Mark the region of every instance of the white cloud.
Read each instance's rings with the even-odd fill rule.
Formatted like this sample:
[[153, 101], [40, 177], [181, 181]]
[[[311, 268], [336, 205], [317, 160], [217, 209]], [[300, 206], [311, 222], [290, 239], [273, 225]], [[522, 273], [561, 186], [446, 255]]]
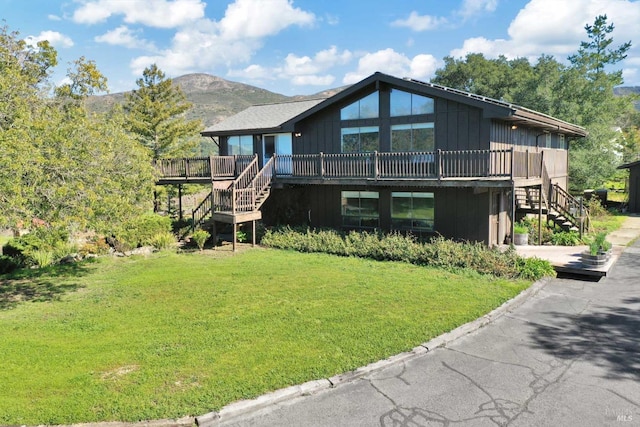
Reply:
[[256, 64], [253, 64], [241, 70], [231, 70], [226, 74], [231, 77], [238, 77], [245, 78], [251, 80], [256, 80], [273, 79], [274, 76], [272, 70]]
[[62, 19], [62, 18], [58, 16], [53, 14], [49, 14], [47, 17], [49, 20], [54, 21], [61, 21]]
[[[298, 8], [294, 8], [290, 0], [237, 0], [227, 7], [224, 17], [219, 21], [200, 19], [181, 28], [174, 36], [170, 47], [152, 56], [142, 56], [132, 60], [130, 66], [135, 74], [140, 74], [144, 68], [154, 63], [170, 75], [177, 75], [195, 71], [211, 70], [220, 66], [231, 67], [238, 64], [248, 63], [256, 52], [263, 46], [264, 39], [274, 35], [291, 26], [304, 26], [313, 24], [315, 16]], [[254, 68], [247, 72], [256, 72]]]
[[597, 15], [607, 14], [609, 23], [614, 23], [615, 29], [613, 33], [615, 46], [638, 37], [637, 23], [640, 19], [640, 2], [627, 0], [585, 0], [580, 2], [565, 0], [531, 0], [518, 14], [511, 23], [508, 30], [509, 38], [494, 40], [478, 37], [465, 40], [462, 47], [452, 50], [449, 54], [454, 57], [462, 57], [471, 52], [482, 53], [493, 59], [503, 53], [507, 58], [526, 57], [533, 61], [542, 54], [554, 55], [558, 60], [563, 60], [578, 49], [580, 42], [588, 39], [584, 26], [592, 23]]
[[151, 42], [138, 38], [137, 35], [142, 30], [134, 31], [124, 25], [121, 26], [100, 36], [94, 38], [95, 41], [112, 45], [122, 46], [133, 49], [137, 48], [151, 50], [156, 50], [155, 45]]
[[353, 55], [350, 51], [346, 50], [339, 52], [336, 46], [331, 46], [330, 48], [316, 53], [313, 58], [306, 56], [300, 57], [294, 54], [290, 54], [285, 58], [284, 73], [290, 76], [295, 76], [313, 74], [329, 69], [337, 65], [343, 65], [347, 63], [352, 59]]
[[448, 23], [446, 18], [427, 15], [419, 15], [416, 11], [412, 11], [407, 19], [400, 19], [392, 22], [390, 26], [399, 27], [406, 27], [417, 32], [429, 30], [434, 30]]
[[418, 79], [425, 79], [432, 76], [437, 68], [438, 62], [434, 56], [425, 54], [418, 55], [411, 59], [405, 55], [397, 52], [390, 48], [372, 53], [368, 53], [361, 57], [358, 63], [357, 71], [353, 72], [347, 73], [343, 79], [343, 84], [353, 84], [378, 71], [399, 77], [410, 77]]
[[333, 84], [335, 80], [335, 76], [331, 75], [325, 75], [321, 76], [315, 75], [306, 75], [302, 76], [295, 76], [291, 81], [294, 85], [299, 86], [308, 86], [306, 85], [315, 86], [328, 86]]
[[202, 0], [153, 0], [137, 1], [115, 0], [91, 0], [83, 2], [82, 6], [75, 10], [72, 17], [75, 22], [86, 24], [95, 24], [104, 21], [114, 15], [124, 15], [124, 22], [131, 24], [142, 24], [153, 27], [164, 28], [175, 28], [197, 20], [203, 18], [206, 5]]
[[456, 12], [457, 15], [461, 16], [464, 21], [474, 16], [484, 12], [492, 12], [496, 10], [498, 4], [498, 0], [464, 0], [462, 5]]
[[52, 46], [62, 48], [69, 48], [75, 45], [72, 39], [58, 32], [52, 31], [43, 31], [37, 36], [29, 36], [24, 39], [27, 44], [35, 47], [38, 42], [45, 40], [49, 41]]
[[315, 21], [315, 15], [293, 7], [291, 0], [237, 0], [227, 7], [224, 18], [219, 22], [220, 34], [224, 39], [233, 40], [248, 38], [261, 38], [276, 34], [288, 27], [293, 25], [304, 26], [312, 25]]

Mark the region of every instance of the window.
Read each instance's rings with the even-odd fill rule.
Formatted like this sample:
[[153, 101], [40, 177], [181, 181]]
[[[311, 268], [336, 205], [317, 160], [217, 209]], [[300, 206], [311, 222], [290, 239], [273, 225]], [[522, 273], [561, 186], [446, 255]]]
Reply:
[[426, 192], [392, 192], [392, 228], [402, 230], [434, 231], [434, 193]]
[[434, 100], [431, 98], [398, 90], [392, 89], [390, 97], [391, 111], [390, 113], [391, 117], [405, 116], [425, 114], [430, 114], [434, 113]]
[[341, 120], [352, 120], [374, 118], [379, 118], [379, 95], [377, 91], [341, 109]]
[[228, 147], [228, 155], [254, 155], [253, 136], [249, 135], [243, 135], [241, 136], [230, 136], [227, 141]]
[[379, 227], [379, 192], [352, 191], [342, 191], [342, 222], [344, 227], [351, 228], [366, 228], [371, 229]]
[[341, 149], [343, 153], [371, 152], [379, 150], [379, 127], [355, 127], [353, 128], [341, 128]]
[[551, 142], [552, 140], [551, 135], [550, 133], [546, 133], [545, 136], [545, 144], [546, 148], [551, 148]]
[[565, 139], [565, 135], [563, 134], [559, 134], [558, 137], [558, 148], [563, 149], [567, 149], [566, 141]]
[[398, 152], [425, 151], [433, 151], [435, 147], [434, 140], [434, 123], [417, 123], [415, 124], [391, 125], [391, 151]]

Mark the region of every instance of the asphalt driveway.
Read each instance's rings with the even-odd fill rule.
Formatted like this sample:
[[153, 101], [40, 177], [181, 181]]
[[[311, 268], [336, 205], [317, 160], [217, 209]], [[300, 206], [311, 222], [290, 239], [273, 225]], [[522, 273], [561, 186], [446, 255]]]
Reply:
[[233, 419], [220, 419], [218, 425], [235, 426], [564, 426], [640, 425], [640, 240], [625, 250], [606, 277], [597, 282], [571, 279], [553, 279], [537, 293], [512, 311], [474, 332], [447, 345], [338, 386], [283, 402]]

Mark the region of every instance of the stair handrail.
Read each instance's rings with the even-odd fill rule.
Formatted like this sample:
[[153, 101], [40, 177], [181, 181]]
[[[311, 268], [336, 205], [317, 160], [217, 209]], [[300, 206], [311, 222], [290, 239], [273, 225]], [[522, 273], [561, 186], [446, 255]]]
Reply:
[[544, 202], [544, 206], [545, 206], [548, 212], [551, 207], [551, 197], [552, 187], [551, 180], [548, 173], [546, 166], [544, 162], [544, 150], [541, 156], [541, 171], [542, 185], [541, 198], [540, 203]]
[[267, 162], [259, 172], [257, 173], [252, 182], [251, 185], [254, 189], [257, 195], [261, 194], [271, 185], [273, 178], [275, 174], [275, 166], [276, 158], [274, 154]]
[[[552, 199], [553, 207], [575, 225], [579, 228], [580, 236], [590, 228], [590, 217], [588, 209], [583, 204], [582, 200], [579, 200], [565, 190], [557, 183], [553, 185], [553, 197]], [[579, 215], [574, 214], [571, 210], [572, 205]], [[561, 203], [559, 199], [563, 199], [564, 203]]]
[[195, 229], [204, 222], [203, 220], [206, 216], [212, 209], [212, 204], [213, 192], [209, 192], [199, 205], [192, 211], [192, 228]]

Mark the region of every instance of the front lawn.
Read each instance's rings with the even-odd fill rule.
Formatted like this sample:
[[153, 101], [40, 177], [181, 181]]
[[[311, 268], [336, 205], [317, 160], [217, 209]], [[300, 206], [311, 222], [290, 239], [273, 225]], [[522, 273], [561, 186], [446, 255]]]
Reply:
[[145, 258], [105, 258], [95, 263], [28, 271], [22, 277], [0, 278], [0, 425], [51, 424], [122, 420], [131, 421], [201, 415], [239, 399], [255, 397], [268, 391], [344, 372], [406, 350], [484, 314], [525, 289], [530, 283], [494, 279], [470, 273], [460, 275], [408, 264], [254, 248], [232, 256], [218, 252], [183, 254], [161, 253]]

